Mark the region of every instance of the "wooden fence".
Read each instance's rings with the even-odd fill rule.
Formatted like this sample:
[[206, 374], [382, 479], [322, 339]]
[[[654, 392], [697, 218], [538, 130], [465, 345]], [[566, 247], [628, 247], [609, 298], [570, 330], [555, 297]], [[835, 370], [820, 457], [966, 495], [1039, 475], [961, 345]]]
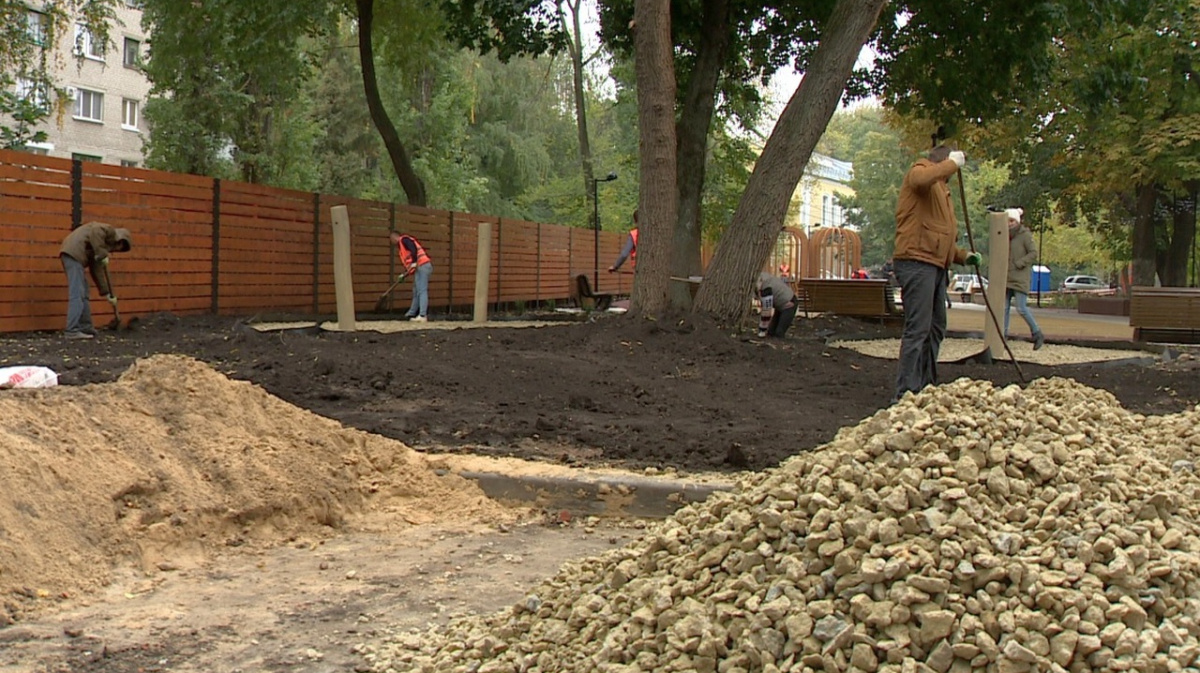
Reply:
[[[67, 300], [66, 278], [58, 258], [59, 246], [74, 226], [95, 220], [130, 229], [134, 246], [130, 253], [115, 255], [110, 271], [124, 317], [167, 311], [177, 314], [329, 314], [335, 312], [330, 207], [344, 204], [350, 214], [356, 311], [369, 311], [397, 274], [395, 251], [387, 236], [392, 229], [414, 235], [426, 247], [435, 268], [430, 283], [430, 304], [436, 310], [468, 310], [474, 300], [478, 224], [492, 222], [492, 270], [488, 297], [491, 303], [533, 302], [568, 299], [572, 274], [594, 274], [595, 234], [593, 230], [295, 191], [203, 177], [0, 151], [0, 332], [58, 329], [64, 325]], [[633, 275], [604, 273], [624, 244], [625, 234], [599, 232], [599, 292], [627, 294], [631, 289]], [[394, 292], [395, 307], [406, 307], [411, 299], [411, 283]], [[107, 305], [93, 304], [102, 324]]]

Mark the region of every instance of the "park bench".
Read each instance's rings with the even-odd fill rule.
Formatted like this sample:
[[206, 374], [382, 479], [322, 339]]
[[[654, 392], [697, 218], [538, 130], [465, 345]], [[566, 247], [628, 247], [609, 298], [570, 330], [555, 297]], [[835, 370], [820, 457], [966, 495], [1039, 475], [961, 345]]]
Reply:
[[588, 274], [575, 274], [571, 287], [571, 298], [581, 308], [585, 308], [585, 300], [591, 302], [594, 310], [605, 311], [612, 305], [613, 295], [604, 293], [595, 293], [592, 289]]
[[1192, 288], [1134, 286], [1130, 293], [1130, 326], [1134, 328], [1134, 339], [1138, 341], [1159, 341], [1195, 343], [1200, 341], [1200, 289]]
[[847, 316], [874, 317], [885, 317], [897, 314], [894, 303], [891, 299], [891, 289], [887, 280], [879, 279], [825, 279], [803, 278], [798, 283], [798, 297], [802, 297], [803, 307], [806, 311], [817, 312], [827, 312]]

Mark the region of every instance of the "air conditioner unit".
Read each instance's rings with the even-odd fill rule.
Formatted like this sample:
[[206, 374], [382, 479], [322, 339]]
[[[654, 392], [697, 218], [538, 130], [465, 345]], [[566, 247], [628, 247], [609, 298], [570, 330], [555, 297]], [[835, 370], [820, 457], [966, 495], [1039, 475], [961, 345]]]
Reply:
[[66, 92], [67, 98], [71, 100], [76, 100], [78, 97], [78, 88], [71, 86], [66, 86]]

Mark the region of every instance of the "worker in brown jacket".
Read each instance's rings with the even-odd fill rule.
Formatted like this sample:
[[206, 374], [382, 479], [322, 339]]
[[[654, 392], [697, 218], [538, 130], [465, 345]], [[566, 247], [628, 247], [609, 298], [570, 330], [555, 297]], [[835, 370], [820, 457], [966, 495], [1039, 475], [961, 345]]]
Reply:
[[946, 334], [948, 269], [952, 263], [978, 265], [983, 261], [980, 255], [957, 247], [957, 223], [947, 181], [965, 164], [965, 154], [938, 145], [930, 151], [928, 158], [918, 159], [904, 177], [897, 203], [894, 270], [901, 287], [905, 321], [901, 344], [894, 401], [909, 391], [915, 392], [937, 381], [937, 361], [940, 345]]
[[111, 252], [128, 252], [131, 248], [131, 239], [129, 230], [98, 222], [89, 222], [75, 229], [64, 240], [59, 255], [68, 279], [69, 301], [65, 336], [72, 339], [91, 339], [96, 335], [92, 321], [84, 266], [88, 268], [99, 291], [115, 309], [118, 301], [109, 282], [107, 270]]

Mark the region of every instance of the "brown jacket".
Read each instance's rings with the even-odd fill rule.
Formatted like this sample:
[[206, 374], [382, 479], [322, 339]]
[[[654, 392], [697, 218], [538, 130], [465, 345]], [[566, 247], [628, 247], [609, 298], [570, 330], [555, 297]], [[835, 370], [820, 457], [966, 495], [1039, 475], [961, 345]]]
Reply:
[[945, 180], [959, 169], [954, 161], [948, 159], [937, 163], [924, 158], [917, 161], [904, 177], [896, 208], [896, 231], [894, 259], [921, 261], [946, 269], [953, 263], [964, 264], [967, 251], [956, 247], [957, 225], [949, 189]]
[[123, 242], [127, 245], [131, 244], [130, 232], [123, 228], [115, 228], [102, 222], [89, 222], [78, 227], [65, 238], [60, 251], [60, 255], [68, 255], [88, 268], [97, 287], [102, 295], [111, 295], [107, 274], [101, 272], [101, 261], [107, 258], [111, 252]]

